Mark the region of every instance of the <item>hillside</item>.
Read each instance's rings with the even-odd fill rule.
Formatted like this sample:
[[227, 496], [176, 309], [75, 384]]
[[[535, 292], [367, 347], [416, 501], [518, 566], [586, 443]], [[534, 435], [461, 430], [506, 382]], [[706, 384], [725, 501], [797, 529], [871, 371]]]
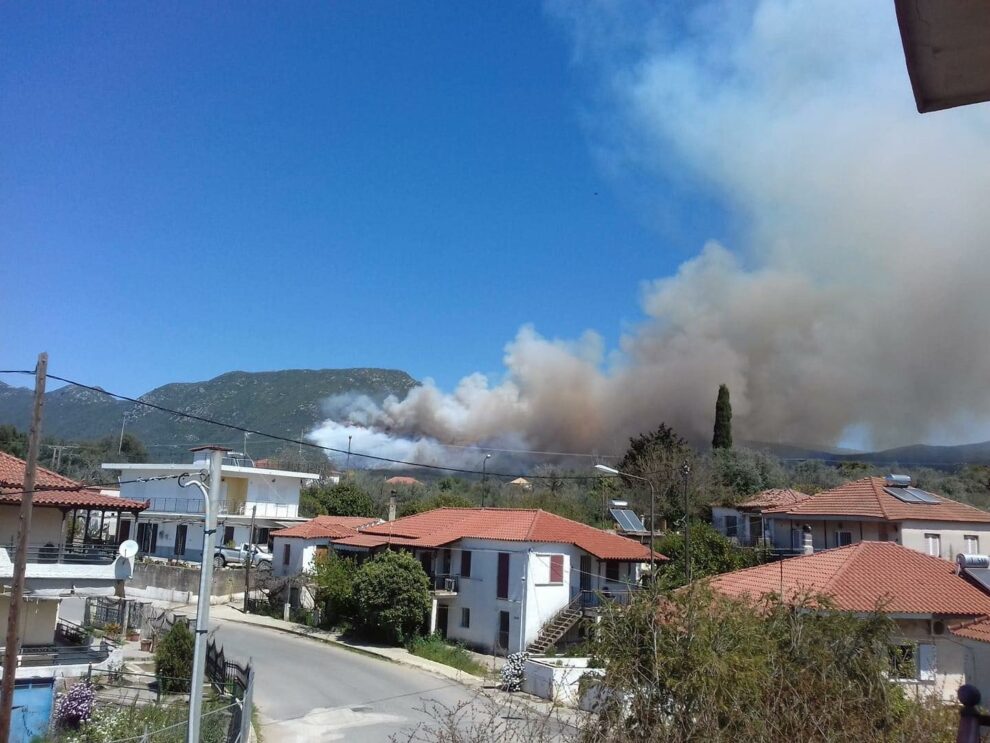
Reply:
[[[204, 382], [167, 384], [142, 395], [140, 399], [172, 409], [295, 438], [322, 420], [322, 400], [340, 394], [364, 394], [379, 402], [392, 393], [400, 398], [419, 383], [403, 371], [366, 368], [317, 370], [289, 370], [269, 372], [230, 372]], [[243, 435], [222, 428], [165, 414], [142, 406], [116, 400], [92, 391], [64, 387], [46, 394], [43, 431], [45, 435], [70, 440], [89, 439], [119, 435], [123, 415], [127, 416], [126, 430], [150, 445], [173, 445], [186, 446], [209, 442], [241, 446]], [[0, 424], [9, 423], [23, 430], [27, 428], [31, 401], [30, 390], [0, 383]], [[251, 442], [258, 456], [268, 455], [271, 448]]]

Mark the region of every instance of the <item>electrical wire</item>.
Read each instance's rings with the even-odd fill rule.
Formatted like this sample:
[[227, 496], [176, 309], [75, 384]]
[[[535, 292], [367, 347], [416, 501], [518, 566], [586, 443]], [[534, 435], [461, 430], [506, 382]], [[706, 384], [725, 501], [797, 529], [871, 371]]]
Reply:
[[[15, 495], [24, 495], [51, 492], [62, 492], [69, 493], [108, 488], [116, 488], [120, 485], [138, 483], [143, 483], [162, 480], [177, 479], [190, 473], [183, 473], [178, 475], [158, 476], [119, 481], [111, 483], [102, 483], [80, 484], [73, 486], [58, 485], [48, 486], [37, 486], [31, 491], [26, 490], [7, 492], [0, 492], [0, 498]], [[23, 487], [23, 483], [14, 483], [6, 481], [0, 481], [0, 489]]]
[[[446, 472], [506, 478], [523, 477], [531, 479], [591, 480], [595, 475], [549, 475], [529, 474], [516, 472], [510, 473], [446, 466], [398, 459], [321, 445], [310, 442], [221, 421], [203, 416], [171, 409], [154, 403], [120, 394], [53, 374], [46, 374], [46, 378], [57, 381], [82, 389], [86, 389], [113, 398], [133, 403], [171, 415], [253, 435], [319, 450], [393, 464]], [[16, 370], [0, 370], [0, 373], [34, 374], [34, 371]]]

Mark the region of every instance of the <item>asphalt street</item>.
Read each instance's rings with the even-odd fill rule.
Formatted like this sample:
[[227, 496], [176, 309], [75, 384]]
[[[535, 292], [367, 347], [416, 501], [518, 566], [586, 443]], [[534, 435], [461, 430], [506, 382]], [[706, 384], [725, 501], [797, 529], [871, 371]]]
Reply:
[[313, 640], [257, 627], [225, 622], [218, 626], [216, 637], [229, 656], [240, 659], [251, 658], [256, 670], [255, 700], [259, 709], [263, 735], [266, 741], [388, 741], [392, 735], [403, 741], [417, 725], [434, 721], [434, 702], [454, 708], [458, 703], [473, 701], [476, 692], [452, 681], [412, 668], [373, 658]]

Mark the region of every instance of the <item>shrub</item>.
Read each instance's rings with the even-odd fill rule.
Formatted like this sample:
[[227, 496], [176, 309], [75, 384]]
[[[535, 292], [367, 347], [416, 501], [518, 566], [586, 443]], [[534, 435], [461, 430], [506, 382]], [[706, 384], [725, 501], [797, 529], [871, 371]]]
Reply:
[[95, 698], [95, 690], [91, 684], [84, 682], [75, 685], [59, 696], [54, 708], [54, 717], [56, 726], [63, 729], [77, 729], [81, 725], [89, 721], [93, 713]]
[[189, 691], [192, 674], [194, 647], [195, 642], [193, 634], [184, 622], [176, 622], [160, 641], [155, 652], [155, 668], [163, 693], [185, 693]]
[[517, 652], [507, 656], [504, 664], [501, 670], [501, 687], [504, 691], [513, 692], [520, 690], [523, 683], [525, 662], [529, 656], [524, 652]]
[[334, 552], [316, 556], [312, 576], [316, 584], [316, 599], [326, 612], [323, 622], [331, 626], [353, 617], [355, 613], [354, 598], [354, 579], [357, 572], [357, 564], [353, 559], [341, 557]]
[[402, 644], [420, 632], [430, 608], [429, 581], [420, 563], [408, 553], [386, 551], [363, 563], [356, 573], [354, 580], [354, 600], [360, 629], [368, 636], [396, 644]]

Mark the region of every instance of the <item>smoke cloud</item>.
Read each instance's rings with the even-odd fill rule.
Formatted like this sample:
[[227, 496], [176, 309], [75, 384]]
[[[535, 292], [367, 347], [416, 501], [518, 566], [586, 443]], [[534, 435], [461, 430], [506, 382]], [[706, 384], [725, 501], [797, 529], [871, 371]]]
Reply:
[[[914, 109], [892, 5], [819, 0], [734, 2], [688, 3], [682, 13], [650, 4], [550, 4], [549, 13], [572, 38], [575, 67], [597, 82], [589, 136], [605, 173], [648, 172], [657, 181], [656, 213], [674, 208], [679, 193], [703, 191], [721, 199], [740, 225], [732, 245], [710, 242], [675, 273], [642, 286], [643, 321], [610, 353], [594, 331], [575, 341], [552, 340], [525, 326], [505, 348], [505, 377], [499, 381], [472, 374], [448, 394], [427, 383], [401, 400], [336, 406], [329, 426], [355, 426], [391, 441], [467, 444], [507, 441], [537, 449], [621, 451], [627, 438], [665, 421], [696, 441], [710, 439], [716, 389], [723, 381], [731, 388], [736, 439], [834, 444], [858, 435], [866, 446], [986, 438], [990, 432], [990, 343], [986, 343], [990, 176], [990, 114], [984, 105], [920, 116]], [[341, 441], [325, 429], [317, 439]]]

